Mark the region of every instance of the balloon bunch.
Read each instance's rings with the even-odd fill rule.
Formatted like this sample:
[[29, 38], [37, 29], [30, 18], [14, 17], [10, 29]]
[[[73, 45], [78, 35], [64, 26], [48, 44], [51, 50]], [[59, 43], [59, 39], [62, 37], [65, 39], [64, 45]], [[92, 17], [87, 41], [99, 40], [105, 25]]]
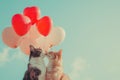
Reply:
[[37, 48], [39, 47], [45, 51], [47, 51], [52, 47], [57, 45], [63, 41], [65, 36], [65, 34], [64, 29], [63, 29], [60, 27], [53, 27], [52, 25], [52, 21], [50, 17], [48, 16], [42, 16], [44, 17], [40, 18], [40, 10], [37, 6], [34, 6], [30, 7], [26, 7], [23, 12], [23, 14], [17, 14], [13, 15], [12, 20], [11, 19], [12, 26], [10, 27], [8, 27], [3, 30], [2, 37], [4, 43], [8, 46], [12, 48], [16, 48], [19, 47], [25, 54], [29, 54], [30, 52], [29, 45], [32, 45], [36, 47]]

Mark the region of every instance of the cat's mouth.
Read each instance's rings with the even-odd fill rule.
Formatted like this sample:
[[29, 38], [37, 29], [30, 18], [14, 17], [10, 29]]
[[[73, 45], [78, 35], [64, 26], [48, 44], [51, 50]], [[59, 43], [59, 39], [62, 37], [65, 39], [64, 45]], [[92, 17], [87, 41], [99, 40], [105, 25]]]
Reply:
[[50, 55], [49, 54], [45, 54], [45, 56], [50, 57]]
[[45, 54], [45, 56], [50, 57], [50, 55], [49, 54]]

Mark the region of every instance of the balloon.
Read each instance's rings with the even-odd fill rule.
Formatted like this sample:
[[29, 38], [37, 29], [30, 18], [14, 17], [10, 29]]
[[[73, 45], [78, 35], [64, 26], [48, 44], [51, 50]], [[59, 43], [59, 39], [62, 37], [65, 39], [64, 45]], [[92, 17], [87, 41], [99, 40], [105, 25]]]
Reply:
[[48, 40], [51, 46], [55, 46], [62, 42], [64, 40], [65, 36], [65, 31], [60, 27], [53, 27], [49, 35], [48, 36]]
[[36, 24], [37, 27], [40, 34], [44, 35], [42, 36], [47, 36], [49, 33], [51, 29], [52, 23], [52, 22], [49, 16], [45, 16], [39, 20]]
[[19, 46], [23, 39], [30, 37], [29, 38], [29, 39], [33, 39], [34, 40], [40, 36], [40, 35], [37, 29], [36, 25], [32, 25], [30, 29], [27, 33], [27, 35], [26, 33], [23, 37], [22, 35], [21, 38], [19, 40], [18, 46]]
[[36, 25], [35, 25], [31, 26], [31, 27], [28, 33], [27, 34], [31, 37], [29, 38], [35, 39], [39, 37], [40, 35], [40, 33], [39, 33], [37, 28]]
[[14, 31], [12, 27], [8, 27], [4, 29], [2, 33], [2, 39], [4, 43], [8, 46], [12, 48], [16, 48], [17, 47], [17, 43], [20, 38], [21, 37], [17, 35]]
[[37, 48], [40, 46], [34, 41], [36, 40], [32, 40], [28, 37], [27, 37], [23, 39], [19, 45], [20, 48], [22, 52], [23, 52], [28, 55], [30, 54], [30, 47], [28, 46], [32, 45]]
[[50, 50], [50, 45], [47, 37], [45, 37], [41, 35], [42, 36], [40, 36], [35, 40], [36, 42], [43, 51], [48, 52], [49, 48]]
[[[41, 48], [42, 50], [47, 51], [49, 50], [49, 46], [50, 45], [48, 40], [47, 37], [45, 37], [38, 32], [36, 25], [33, 25], [30, 29], [29, 32], [20, 38], [19, 42], [20, 41], [19, 44], [17, 44], [21, 46], [20, 44], [21, 44], [21, 42], [23, 42], [22, 44], [23, 44], [25, 47], [27, 47], [27, 49], [25, 48], [20, 49], [24, 52], [28, 54], [30, 52], [26, 50], [29, 50], [28, 48], [29, 48], [29, 44], [31, 43], [31, 44], [34, 43], [33, 45], [35, 45], [37, 48]], [[29, 39], [25, 39], [29, 37]], [[26, 46], [24, 44], [26, 44]], [[27, 40], [25, 41], [25, 40]], [[32, 43], [31, 42], [32, 42]], [[36, 45], [37, 45], [37, 46]]]
[[29, 18], [28, 17], [21, 14], [15, 14], [12, 18], [12, 24], [15, 31], [19, 36], [22, 36], [27, 33], [30, 28], [30, 24], [31, 22]]
[[27, 16], [31, 19], [33, 25], [39, 18], [40, 16], [40, 11], [38, 7], [34, 6], [30, 7], [26, 7], [23, 12], [23, 14]]

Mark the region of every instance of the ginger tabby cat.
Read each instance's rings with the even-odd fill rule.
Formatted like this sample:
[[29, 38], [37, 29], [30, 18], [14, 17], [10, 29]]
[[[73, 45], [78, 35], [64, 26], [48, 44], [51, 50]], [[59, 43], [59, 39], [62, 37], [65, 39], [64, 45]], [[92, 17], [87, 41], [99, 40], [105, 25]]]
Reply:
[[62, 50], [61, 50], [57, 52], [51, 52], [53, 51], [46, 53], [48, 54], [46, 54], [49, 61], [48, 66], [47, 64], [46, 75], [46, 80], [70, 80], [70, 79], [67, 75], [63, 73], [62, 60]]

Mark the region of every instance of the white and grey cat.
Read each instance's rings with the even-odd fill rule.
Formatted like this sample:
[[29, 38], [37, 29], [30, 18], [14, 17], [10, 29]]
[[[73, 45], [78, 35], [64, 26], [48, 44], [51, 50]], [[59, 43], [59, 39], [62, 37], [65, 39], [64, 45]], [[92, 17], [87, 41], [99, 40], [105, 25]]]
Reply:
[[45, 64], [43, 58], [44, 60], [45, 54], [46, 53], [42, 53], [44, 52], [39, 48], [34, 48], [31, 44], [30, 46], [30, 53], [29, 60], [28, 69], [25, 73], [23, 80], [45, 80], [46, 69]]

